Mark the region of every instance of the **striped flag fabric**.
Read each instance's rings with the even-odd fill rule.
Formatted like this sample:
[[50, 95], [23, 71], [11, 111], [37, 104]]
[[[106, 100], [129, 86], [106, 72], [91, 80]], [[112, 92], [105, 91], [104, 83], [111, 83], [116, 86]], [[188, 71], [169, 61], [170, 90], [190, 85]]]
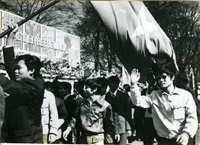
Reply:
[[111, 45], [111, 46], [126, 69], [130, 73], [133, 68], [138, 68], [141, 74], [141, 78], [140, 82], [145, 82], [148, 71], [151, 66], [153, 62], [158, 60], [173, 61], [178, 70], [176, 63], [176, 59], [174, 50], [171, 42], [167, 36], [155, 20], [146, 7], [142, 1], [91, 1], [91, 3], [99, 15], [105, 26], [107, 30]]

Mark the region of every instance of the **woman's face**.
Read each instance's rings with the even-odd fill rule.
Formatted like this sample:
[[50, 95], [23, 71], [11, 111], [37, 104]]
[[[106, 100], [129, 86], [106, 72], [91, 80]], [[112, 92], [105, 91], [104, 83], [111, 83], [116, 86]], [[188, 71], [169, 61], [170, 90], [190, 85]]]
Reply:
[[15, 70], [15, 74], [16, 80], [20, 81], [18, 80], [29, 79], [34, 79], [33, 76], [33, 72], [35, 71], [31, 70], [28, 70], [27, 66], [25, 64], [24, 60], [20, 60], [17, 65], [17, 69]]

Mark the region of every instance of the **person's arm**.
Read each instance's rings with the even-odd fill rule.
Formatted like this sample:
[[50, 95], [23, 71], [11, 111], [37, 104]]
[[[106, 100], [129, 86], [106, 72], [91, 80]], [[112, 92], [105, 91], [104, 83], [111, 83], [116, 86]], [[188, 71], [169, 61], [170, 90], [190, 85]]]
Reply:
[[130, 122], [131, 124], [131, 110], [130, 101], [129, 97], [127, 93], [126, 92], [124, 98], [125, 96], [125, 107], [126, 113], [125, 111], [126, 115], [125, 113], [126, 117], [126, 127], [127, 135], [130, 136], [132, 134], [131, 129]]
[[4, 58], [5, 68], [8, 74], [10, 79], [13, 80], [15, 80], [15, 69], [17, 66], [16, 62], [14, 58], [14, 47], [12, 46], [8, 47], [3, 47], [3, 54]]
[[113, 142], [114, 134], [115, 134], [114, 127], [114, 121], [112, 112], [112, 108], [111, 105], [107, 105], [109, 106], [105, 109], [104, 115], [104, 119], [103, 123], [104, 125], [103, 127], [105, 131], [106, 135], [106, 140], [108, 143], [112, 143]]
[[3, 51], [5, 66], [5, 68], [10, 78], [11, 79], [15, 79], [15, 72], [14, 72], [17, 65], [14, 58], [15, 58], [14, 51], [14, 39], [15, 35], [18, 30], [18, 26], [17, 25], [13, 25], [9, 27], [16, 28], [9, 34], [8, 35], [6, 41], [6, 46], [3, 47]]
[[63, 137], [67, 142], [67, 138], [70, 132], [75, 128], [76, 122], [76, 118], [72, 117], [72, 119], [65, 130], [64, 132], [63, 130]]
[[5, 112], [4, 113], [5, 109], [5, 101], [3, 88], [0, 86], [0, 131], [1, 133], [1, 129], [3, 124], [4, 118], [3, 120], [4, 116]]
[[67, 112], [65, 104], [63, 100], [62, 101], [59, 108], [59, 118], [62, 119], [66, 120], [68, 117], [68, 112]]
[[[36, 97], [36, 98], [41, 96], [37, 95], [41, 93], [44, 91], [44, 82], [42, 78], [37, 80], [27, 80], [22, 82], [11, 80], [10, 80], [6, 77], [4, 75], [0, 74], [0, 84], [6, 93], [8, 93], [9, 97], [12, 96], [14, 96], [19, 99], [32, 99]], [[30, 91], [31, 93], [33, 95], [30, 95]]]
[[197, 130], [198, 126], [198, 121], [197, 116], [196, 105], [191, 94], [189, 92], [189, 97], [186, 108], [186, 122], [184, 127], [183, 132], [187, 133], [191, 138], [193, 138]]
[[57, 126], [58, 118], [58, 113], [55, 101], [55, 97], [54, 97], [53, 93], [49, 92], [49, 110], [50, 118], [49, 123], [50, 127], [49, 134], [57, 135], [58, 129], [58, 124]]
[[131, 83], [130, 96], [132, 103], [136, 106], [144, 108], [148, 108], [152, 106], [151, 105], [152, 101], [151, 101], [150, 97], [146, 96], [142, 96], [141, 93], [141, 89], [138, 85], [138, 82], [140, 78], [140, 74], [137, 69], [133, 69], [131, 73]]
[[196, 109], [196, 105], [193, 99], [191, 94], [189, 92], [189, 97], [186, 107], [186, 122], [181, 134], [178, 136], [176, 141], [181, 144], [183, 145], [187, 145], [189, 140], [189, 138], [193, 138], [196, 133], [198, 126], [198, 122]]

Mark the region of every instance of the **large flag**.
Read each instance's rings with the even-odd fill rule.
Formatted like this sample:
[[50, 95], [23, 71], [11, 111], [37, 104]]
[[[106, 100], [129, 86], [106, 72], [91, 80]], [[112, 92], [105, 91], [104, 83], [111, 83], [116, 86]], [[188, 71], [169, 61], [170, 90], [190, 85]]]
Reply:
[[149, 69], [154, 61], [159, 59], [166, 60], [172, 60], [177, 67], [176, 60], [174, 51], [170, 40], [169, 39], [157, 23], [146, 7], [142, 1], [91, 1], [93, 6], [100, 16], [107, 30], [111, 45], [111, 46], [126, 69], [130, 73], [133, 68], [138, 68], [141, 74], [141, 78], [140, 82], [144, 82], [146, 79], [147, 73]]

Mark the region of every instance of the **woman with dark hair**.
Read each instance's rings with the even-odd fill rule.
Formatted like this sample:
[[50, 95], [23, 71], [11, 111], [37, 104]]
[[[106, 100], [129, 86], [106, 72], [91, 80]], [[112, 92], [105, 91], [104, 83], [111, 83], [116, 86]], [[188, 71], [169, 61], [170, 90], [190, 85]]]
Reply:
[[102, 83], [97, 79], [87, 79], [84, 85], [85, 98], [86, 97], [77, 109], [76, 117], [75, 115], [67, 127], [67, 128], [63, 134], [64, 139], [67, 139], [67, 137], [69, 133], [75, 126], [77, 122], [77, 124], [81, 134], [80, 139], [80, 143], [85, 144], [104, 144], [104, 133], [111, 135], [109, 136], [113, 136], [113, 132], [114, 127], [113, 124], [112, 109], [110, 104], [102, 98], [102, 89], [101, 91]]
[[7, 138], [4, 138], [5, 142], [14, 143], [42, 143], [42, 137], [41, 114], [41, 106], [43, 101], [44, 89], [44, 81], [40, 73], [41, 64], [40, 60], [36, 56], [28, 55], [23, 55], [18, 57], [14, 60], [14, 51], [13, 47], [14, 41], [14, 34], [17, 29], [16, 29], [8, 36], [6, 45], [3, 49], [5, 66], [6, 70], [8, 73], [11, 80], [5, 77], [4, 75], [0, 74], [0, 84], [4, 90], [5, 93], [7, 94], [5, 110], [5, 127], [7, 131]]

